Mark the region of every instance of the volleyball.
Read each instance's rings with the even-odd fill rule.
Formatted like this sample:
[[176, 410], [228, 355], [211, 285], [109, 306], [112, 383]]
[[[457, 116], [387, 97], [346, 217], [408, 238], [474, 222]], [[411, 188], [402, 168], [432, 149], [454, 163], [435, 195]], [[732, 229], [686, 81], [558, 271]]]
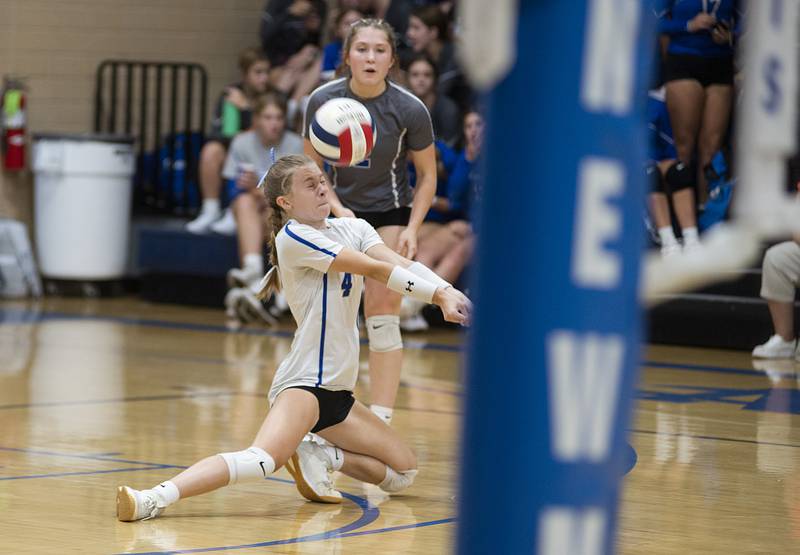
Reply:
[[351, 166], [359, 164], [369, 156], [374, 146], [376, 138], [376, 133], [374, 121], [367, 109], [363, 104], [355, 100], [347, 98], [336, 98], [327, 101], [317, 110], [311, 123], [309, 134], [310, 140], [316, 152], [329, 163], [339, 166]]

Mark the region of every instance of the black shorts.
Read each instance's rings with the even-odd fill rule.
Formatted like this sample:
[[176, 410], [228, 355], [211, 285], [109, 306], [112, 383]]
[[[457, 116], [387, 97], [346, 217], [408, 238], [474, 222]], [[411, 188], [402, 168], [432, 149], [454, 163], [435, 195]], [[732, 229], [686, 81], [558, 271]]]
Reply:
[[734, 74], [733, 57], [708, 57], [689, 55], [668, 54], [664, 63], [663, 72], [664, 82], [687, 79], [698, 81], [704, 88], [713, 85], [732, 85]]
[[312, 433], [316, 433], [327, 428], [343, 422], [347, 417], [354, 404], [355, 400], [351, 391], [332, 391], [317, 387], [307, 386], [295, 386], [286, 389], [301, 389], [312, 393], [317, 399], [319, 407], [319, 417], [317, 422], [311, 430]]
[[356, 217], [364, 219], [376, 229], [386, 226], [407, 226], [410, 218], [411, 211], [411, 207], [401, 207], [384, 212], [366, 212], [354, 211]]

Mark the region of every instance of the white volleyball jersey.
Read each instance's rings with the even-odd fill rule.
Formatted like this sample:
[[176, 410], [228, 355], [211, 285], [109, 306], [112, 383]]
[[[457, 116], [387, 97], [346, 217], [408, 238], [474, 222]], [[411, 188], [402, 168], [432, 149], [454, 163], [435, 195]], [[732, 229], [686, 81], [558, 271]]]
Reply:
[[290, 220], [276, 236], [275, 245], [278, 256], [278, 269], [282, 290], [297, 325], [290, 352], [277, 369], [269, 395], [270, 404], [280, 392], [288, 387], [303, 385], [319, 387], [330, 390], [353, 390], [357, 379], [359, 364], [359, 335], [357, 327], [357, 316], [363, 285], [363, 276], [328, 270], [334, 258], [344, 247], [363, 252], [383, 242], [372, 226], [363, 219], [340, 218], [326, 220], [326, 229], [319, 229]]

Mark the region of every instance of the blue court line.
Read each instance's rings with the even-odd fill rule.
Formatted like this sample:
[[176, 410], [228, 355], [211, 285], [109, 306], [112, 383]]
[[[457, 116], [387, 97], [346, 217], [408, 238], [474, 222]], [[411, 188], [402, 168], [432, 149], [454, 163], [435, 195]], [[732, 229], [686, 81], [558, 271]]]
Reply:
[[[223, 333], [234, 333], [246, 335], [286, 338], [293, 338], [294, 332], [283, 330], [259, 329], [245, 328], [233, 331], [222, 325], [203, 324], [105, 315], [88, 315], [53, 312], [44, 312], [36, 313], [31, 311], [12, 309], [0, 309], [0, 325], [19, 324], [30, 324], [48, 320], [80, 320], [103, 321], [132, 325], [182, 330]], [[668, 363], [656, 361], [642, 361], [639, 365], [657, 368], [674, 368], [692, 371], [713, 372], [754, 376], [764, 376], [763, 371], [706, 365], [699, 365], [679, 363]], [[463, 352], [463, 345], [443, 344], [404, 338], [404, 346], [409, 349], [422, 350], [436, 350], [450, 352]], [[782, 377], [792, 378], [795, 374], [781, 374]], [[366, 344], [368, 340], [362, 339], [361, 343]]]
[[759, 445], [774, 446], [794, 448], [800, 448], [800, 445], [788, 444], [772, 442], [744, 439], [702, 435], [686, 434], [675, 432], [661, 432], [653, 430], [647, 430], [629, 429], [628, 431], [632, 433], [678, 437], [685, 437], [694, 439], [718, 441], [726, 442], [743, 443], [755, 445]]
[[[357, 520], [332, 530], [311, 535], [285, 539], [246, 544], [198, 548], [168, 551], [144, 552], [136, 552], [130, 555], [165, 555], [212, 552], [275, 546], [326, 540], [338, 537], [342, 534], [354, 531], [369, 525], [380, 517], [380, 510], [377, 506], [373, 505], [365, 498], [350, 494], [345, 492], [341, 492], [343, 497], [354, 503], [361, 509], [362, 513]], [[274, 480], [294, 485], [293, 481], [278, 479]]]
[[60, 477], [73, 476], [81, 476], [112, 473], [160, 469], [169, 468], [175, 468], [169, 465], [165, 466], [159, 464], [158, 466], [138, 467], [125, 468], [105, 470], [87, 471], [81, 471], [57, 473], [33, 475], [10, 476], [6, 477], [0, 476], [0, 481], [13, 480], [34, 479]]
[[[53, 312], [46, 312], [34, 313], [29, 311], [0, 309], [0, 325], [33, 324], [43, 321], [54, 320], [74, 320], [103, 321], [131, 325], [181, 330], [261, 336], [284, 338], [291, 338], [295, 335], [293, 331], [280, 330], [245, 328], [233, 331], [222, 325], [203, 324], [106, 315], [88, 315]], [[450, 352], [459, 352], [464, 349], [459, 345], [453, 345], [433, 343], [413, 339], [404, 341], [404, 345], [408, 348], [420, 350], [436, 350]], [[366, 344], [368, 340], [362, 339], [360, 344]]]
[[338, 536], [343, 538], [383, 533], [409, 529], [418, 528], [451, 523], [456, 521], [455, 517], [417, 523], [377, 529], [354, 532], [345, 533]]
[[[640, 365], [654, 368], [673, 369], [709, 373], [720, 373], [749, 376], [764, 377], [767, 375], [762, 371], [751, 369], [746, 369], [706, 365], [699, 365], [683, 363], [673, 363], [653, 361], [642, 361]], [[796, 378], [796, 373], [782, 373], [778, 375], [782, 378]]]
[[156, 466], [166, 468], [187, 468], [187, 467], [157, 463], [116, 458], [111, 458], [104, 454], [82, 454], [57, 452], [24, 448], [0, 447], [0, 451], [13, 452], [37, 455], [91, 460], [105, 462], [114, 462], [126, 464], [133, 464], [151, 466]]
[[26, 408], [52, 407], [106, 404], [148, 401], [175, 400], [208, 397], [215, 397], [234, 396], [239, 394], [236, 392], [228, 391], [222, 392], [211, 392], [184, 394], [171, 394], [144, 396], [137, 396], [120, 398], [87, 400], [65, 401], [52, 401], [33, 403], [24, 403], [18, 404], [0, 405], [0, 410], [8, 410]]
[[[328, 539], [367, 526], [379, 518], [380, 510], [377, 506], [373, 505], [365, 498], [341, 491], [343, 497], [354, 503], [362, 512], [358, 519], [341, 527], [328, 532], [301, 537], [242, 545], [217, 547], [153, 553], [194, 553], [240, 549], [244, 549], [252, 547], [266, 547], [272, 545], [281, 545]], [[18, 452], [59, 457], [76, 458], [112, 462], [118, 462], [122, 459], [112, 459], [99, 455], [62, 453], [20, 448], [0, 447], [1, 451]], [[106, 471], [90, 472], [93, 474], [98, 473], [118, 472], [126, 470], [153, 470], [170, 468], [179, 469], [184, 469], [189, 467], [178, 465], [172, 465], [141, 461], [125, 461], [134, 464], [146, 465], [146, 467]], [[275, 477], [268, 477], [267, 480], [281, 483], [294, 485], [294, 481]], [[39, 477], [54, 477], [57, 475], [42, 475]], [[15, 477], [9, 477], [5, 479], [15, 479]]]

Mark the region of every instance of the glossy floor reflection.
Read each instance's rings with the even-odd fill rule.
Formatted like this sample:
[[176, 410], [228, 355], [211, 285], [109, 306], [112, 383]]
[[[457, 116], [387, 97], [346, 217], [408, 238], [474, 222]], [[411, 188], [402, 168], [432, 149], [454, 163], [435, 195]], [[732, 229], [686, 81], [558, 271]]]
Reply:
[[[444, 331], [410, 338], [395, 423], [419, 454], [421, 473], [409, 494], [389, 500], [379, 489], [342, 478], [337, 483], [348, 498], [340, 507], [311, 505], [298, 496], [285, 470], [260, 487], [240, 486], [181, 502], [155, 521], [126, 525], [114, 519], [114, 487], [122, 482], [141, 488], [163, 480], [204, 455], [248, 446], [266, 411], [265, 395], [276, 365], [289, 349], [289, 329], [226, 333], [221, 312], [155, 305], [128, 299], [97, 301], [49, 300], [38, 306], [6, 302], [0, 304], [0, 553], [144, 553], [223, 549], [238, 553], [449, 553], [455, 517], [454, 485], [460, 406], [459, 336]], [[653, 347], [646, 352], [638, 394], [640, 399], [630, 437], [639, 459], [626, 479], [620, 525], [620, 553], [800, 553], [800, 393], [794, 361], [754, 364], [746, 353]], [[356, 395], [366, 397], [366, 371]]]

